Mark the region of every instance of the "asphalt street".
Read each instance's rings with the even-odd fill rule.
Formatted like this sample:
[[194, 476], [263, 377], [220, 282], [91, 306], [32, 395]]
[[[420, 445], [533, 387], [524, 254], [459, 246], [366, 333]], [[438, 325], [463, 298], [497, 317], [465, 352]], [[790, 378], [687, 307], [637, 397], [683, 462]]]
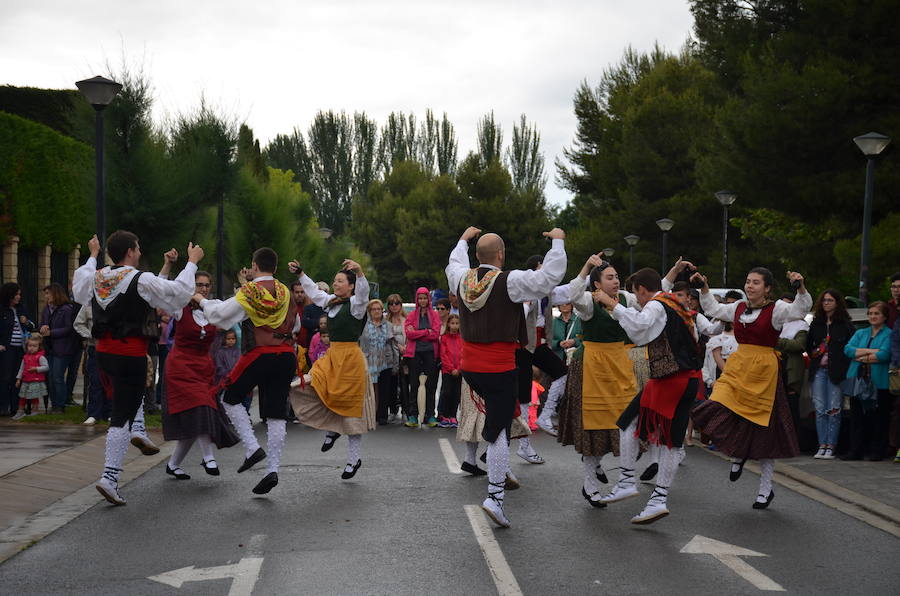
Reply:
[[[268, 496], [257, 497], [249, 491], [266, 472], [263, 464], [239, 476], [235, 472], [244, 455], [240, 446], [220, 452], [221, 477], [204, 474], [196, 447], [183, 466], [193, 479], [181, 482], [165, 475], [161, 463], [123, 489], [128, 506], [98, 505], [0, 566], [0, 585], [6, 594], [162, 594], [498, 594], [759, 594], [761, 585], [797, 594], [896, 594], [900, 581], [897, 538], [777, 485], [772, 506], [764, 511], [752, 510], [759, 477], [747, 470], [737, 483], [729, 483], [727, 462], [691, 447], [668, 499], [672, 515], [646, 527], [628, 523], [648, 499], [652, 486], [643, 484], [641, 497], [594, 510], [581, 498], [581, 462], [573, 450], [540, 433], [532, 441], [548, 463], [533, 466], [511, 454], [512, 467], [522, 483], [521, 490], [507, 492], [506, 511], [514, 527], [495, 529], [478, 509], [465, 509], [480, 504], [486, 493], [486, 479], [450, 473], [439, 439], [446, 439], [460, 461], [465, 451], [451, 430], [384, 427], [364, 437], [361, 469], [352, 481], [340, 480], [348, 443], [342, 437], [329, 453], [320, 453], [322, 433], [290, 424], [278, 485]], [[616, 460], [609, 456], [603, 461], [614, 481]]]

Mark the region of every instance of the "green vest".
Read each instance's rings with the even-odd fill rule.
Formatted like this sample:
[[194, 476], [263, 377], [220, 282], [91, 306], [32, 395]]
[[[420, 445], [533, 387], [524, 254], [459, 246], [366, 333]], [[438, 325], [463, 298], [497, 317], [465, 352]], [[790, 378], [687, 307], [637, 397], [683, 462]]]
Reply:
[[[623, 342], [627, 344], [632, 343], [618, 322], [613, 319], [610, 314], [602, 304], [594, 303], [594, 315], [590, 320], [581, 320], [582, 330], [582, 340], [600, 343], [608, 343]], [[583, 345], [572, 356], [579, 359], [583, 357]], [[620, 294], [619, 303], [623, 306], [628, 305], [624, 296]]]
[[328, 317], [327, 326], [330, 341], [335, 342], [357, 342], [359, 339], [365, 326], [366, 319], [357, 319], [351, 314], [349, 301], [341, 305], [339, 312], [335, 317]]

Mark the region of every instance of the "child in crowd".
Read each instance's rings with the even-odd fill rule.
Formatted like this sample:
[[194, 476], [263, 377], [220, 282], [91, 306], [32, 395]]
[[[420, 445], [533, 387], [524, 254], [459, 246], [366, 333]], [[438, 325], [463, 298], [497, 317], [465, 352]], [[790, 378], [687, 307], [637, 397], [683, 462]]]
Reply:
[[537, 421], [538, 415], [538, 410], [541, 405], [541, 397], [546, 390], [540, 382], [542, 375], [541, 371], [537, 367], [533, 367], [533, 377], [531, 389], [531, 398], [528, 416], [528, 421], [529, 427], [533, 432], [538, 429]]
[[459, 315], [451, 314], [447, 317], [446, 330], [441, 337], [440, 344], [442, 379], [441, 391], [439, 399], [438, 412], [439, 417], [438, 426], [442, 428], [458, 428], [457, 411], [459, 406], [461, 391], [461, 359], [462, 341], [460, 333], [460, 322]]
[[321, 317], [319, 321], [319, 331], [313, 337], [310, 343], [309, 358], [311, 364], [323, 356], [327, 350], [330, 344], [330, 340], [327, 328], [327, 315]]
[[237, 332], [233, 329], [229, 329], [223, 333], [222, 344], [216, 351], [214, 355], [215, 373], [215, 383], [218, 384], [233, 368], [241, 357], [241, 351], [237, 344]]
[[49, 365], [42, 349], [42, 339], [40, 335], [31, 334], [26, 341], [26, 351], [16, 377], [16, 386], [19, 390], [19, 400], [18, 411], [12, 419], [17, 421], [26, 415], [26, 406], [30, 407], [30, 415], [36, 415], [39, 410], [39, 401], [47, 395], [46, 374], [49, 370]]

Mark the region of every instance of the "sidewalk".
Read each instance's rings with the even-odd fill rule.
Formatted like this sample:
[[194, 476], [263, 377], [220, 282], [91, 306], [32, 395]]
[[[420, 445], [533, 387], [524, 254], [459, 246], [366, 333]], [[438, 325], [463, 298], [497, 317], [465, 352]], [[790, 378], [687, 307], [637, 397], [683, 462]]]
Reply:
[[[880, 462], [829, 460], [816, 460], [810, 455], [796, 458], [777, 460], [775, 467], [775, 482], [900, 538], [900, 464], [895, 464], [889, 459]], [[728, 460], [724, 454], [696, 446], [688, 449], [689, 456], [701, 452]], [[748, 461], [745, 468], [757, 474], [761, 471], [756, 462]]]
[[[0, 424], [0, 447], [4, 454], [0, 469], [0, 563], [79, 515], [103, 499], [93, 487], [102, 469], [105, 448], [106, 426], [90, 427], [78, 426], [19, 424], [4, 422]], [[135, 447], [129, 447], [120, 484], [126, 484], [169, 456], [172, 445], [163, 445], [162, 433], [150, 431], [149, 436], [162, 449], [158, 455], [144, 457]]]

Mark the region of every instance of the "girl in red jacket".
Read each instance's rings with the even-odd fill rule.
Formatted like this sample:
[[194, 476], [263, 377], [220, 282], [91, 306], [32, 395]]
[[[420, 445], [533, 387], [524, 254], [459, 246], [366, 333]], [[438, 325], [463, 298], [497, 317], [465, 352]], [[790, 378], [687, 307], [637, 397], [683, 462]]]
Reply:
[[442, 383], [438, 409], [439, 420], [438, 426], [442, 428], [458, 428], [457, 411], [459, 406], [461, 391], [461, 359], [462, 341], [460, 333], [460, 320], [457, 314], [449, 314], [446, 331], [441, 337], [440, 348], [442, 372]]

